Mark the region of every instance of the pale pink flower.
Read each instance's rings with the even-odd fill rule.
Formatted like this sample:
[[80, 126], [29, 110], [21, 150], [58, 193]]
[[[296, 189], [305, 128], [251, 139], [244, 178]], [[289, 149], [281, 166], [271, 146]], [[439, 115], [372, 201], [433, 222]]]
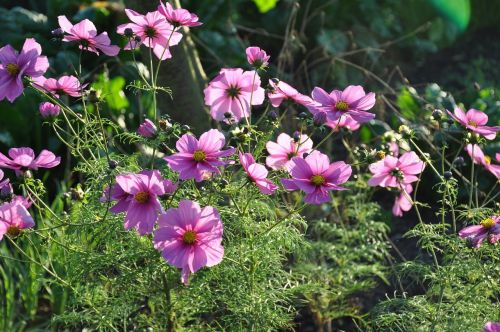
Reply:
[[0, 205], [0, 241], [6, 233], [14, 236], [18, 234], [22, 229], [31, 228], [35, 225], [34, 221], [32, 217], [29, 213], [26, 207], [21, 199], [13, 199], [12, 201], [4, 203]]
[[486, 238], [491, 244], [496, 244], [500, 239], [500, 216], [492, 216], [492, 217], [482, 220], [479, 225], [474, 225], [466, 227], [459, 231], [459, 236], [466, 239], [470, 241], [473, 247], [478, 248]]
[[425, 169], [425, 163], [419, 159], [415, 152], [411, 151], [405, 153], [399, 158], [390, 155], [386, 156], [381, 160], [374, 163], [369, 166], [369, 170], [374, 175], [368, 180], [368, 185], [372, 186], [391, 187], [398, 188], [402, 185], [406, 185], [414, 182], [418, 180], [417, 174], [420, 174]]
[[409, 211], [412, 207], [412, 203], [411, 199], [408, 195], [413, 191], [413, 187], [409, 184], [405, 185], [404, 186], [404, 190], [401, 189], [399, 194], [396, 198], [392, 209], [392, 212], [394, 216], [402, 217], [404, 212], [405, 212]]
[[159, 213], [163, 211], [160, 203], [157, 197], [165, 194], [165, 189], [164, 180], [161, 176], [159, 170], [146, 170], [136, 174], [121, 174], [116, 177], [117, 186], [113, 186], [110, 193], [105, 193], [105, 198], [111, 197], [112, 200], [118, 200], [118, 203], [109, 210], [114, 213], [126, 212], [124, 224], [126, 230], [136, 228], [140, 236], [152, 232]]
[[340, 117], [348, 115], [354, 120], [360, 123], [364, 123], [374, 118], [375, 114], [366, 111], [372, 108], [375, 103], [375, 94], [371, 92], [366, 94], [362, 86], [349, 86], [342, 91], [338, 90], [334, 90], [329, 94], [321, 88], [315, 87], [312, 93], [312, 97], [315, 103], [308, 106], [311, 109], [317, 108], [327, 113], [328, 119], [331, 122], [338, 122]]
[[58, 16], [58, 22], [60, 27], [67, 35], [64, 36], [63, 40], [68, 42], [75, 41], [79, 43], [79, 49], [85, 50], [99, 54], [99, 50], [109, 56], [116, 56], [119, 52], [120, 48], [116, 45], [112, 45], [107, 33], [106, 31], [98, 35], [95, 25], [89, 20], [85, 19], [74, 25], [66, 18], [68, 17], [61, 15], [63, 16]]
[[161, 0], [159, 5], [157, 11], [164, 16], [168, 22], [176, 27], [182, 26], [191, 27], [197, 27], [203, 24], [197, 20], [199, 20], [198, 16], [192, 13], [187, 10], [182, 8], [174, 9], [171, 4], [167, 1], [164, 5]]
[[480, 111], [475, 109], [470, 109], [465, 113], [460, 107], [455, 107], [454, 114], [449, 111], [447, 111], [450, 116], [456, 121], [463, 125], [467, 129], [480, 135], [484, 136], [486, 139], [491, 140], [495, 139], [496, 135], [496, 132], [500, 130], [500, 126], [496, 126], [490, 127], [486, 125], [488, 121], [488, 117], [486, 113]]
[[23, 78], [26, 77], [36, 78], [42, 76], [50, 66], [46, 56], [41, 56], [41, 47], [32, 37], [25, 40], [20, 54], [10, 45], [0, 48], [0, 101], [6, 98], [11, 102], [21, 95], [24, 89]]
[[221, 132], [215, 129], [211, 129], [201, 135], [199, 141], [195, 137], [189, 134], [184, 134], [176, 143], [176, 147], [179, 152], [173, 155], [164, 158], [172, 170], [179, 172], [180, 180], [195, 179], [198, 183], [204, 180], [213, 173], [217, 174], [221, 171], [217, 168], [230, 163], [230, 161], [220, 159], [231, 155], [235, 152], [235, 148], [229, 148], [225, 150], [221, 150], [225, 144], [225, 137]]
[[74, 97], [79, 97], [82, 95], [82, 91], [88, 84], [81, 85], [77, 77], [70, 75], [65, 75], [57, 79], [51, 78], [47, 78], [41, 77], [35, 80], [35, 87], [43, 91], [48, 92], [58, 98], [63, 94], [65, 94]]
[[234, 69], [222, 69], [217, 77], [212, 80], [204, 91], [205, 100], [205, 104], [211, 107], [211, 115], [213, 119], [220, 121], [227, 120], [228, 115], [238, 122], [240, 119], [249, 117], [250, 113], [251, 105], [259, 105], [263, 103], [265, 96], [265, 91], [260, 85], [261, 83], [260, 78], [255, 71], [244, 71], [238, 67]]
[[[473, 144], [468, 144], [465, 149], [475, 164], [482, 165], [485, 169], [491, 173], [498, 179], [500, 179], [500, 165], [492, 164], [492, 158], [484, 154], [480, 147], [476, 144], [472, 145]], [[497, 162], [500, 162], [499, 154], [496, 154], [496, 158]]]
[[15, 170], [16, 175], [22, 175], [27, 170], [36, 170], [39, 168], [53, 168], [60, 164], [61, 157], [57, 157], [51, 152], [43, 149], [37, 158], [34, 152], [30, 147], [23, 147], [21, 148], [11, 148], [8, 153], [9, 157], [6, 156], [0, 152], [0, 168], [6, 168]]
[[274, 193], [278, 188], [273, 182], [267, 179], [268, 172], [264, 165], [256, 163], [254, 157], [249, 153], [240, 153], [239, 158], [240, 162], [244, 169], [250, 181], [254, 183], [258, 188], [262, 194], [269, 195]]
[[147, 13], [146, 15], [142, 15], [130, 9], [125, 9], [125, 13], [132, 22], [133, 23], [122, 24], [117, 27], [117, 33], [124, 35], [127, 28], [130, 28], [133, 32], [135, 36], [140, 38], [140, 43], [136, 42], [133, 38], [125, 45], [125, 49], [135, 49], [139, 44], [143, 44], [147, 47], [152, 48], [154, 53], [161, 61], [172, 57], [169, 48], [171, 46], [176, 45], [182, 40], [182, 34], [175, 31], [175, 27], [166, 21], [165, 17], [157, 11]]
[[157, 128], [156, 125], [151, 121], [152, 120], [146, 119], [139, 127], [137, 131], [139, 135], [140, 135], [146, 138], [150, 138], [155, 136], [157, 132]]
[[277, 83], [275, 79], [270, 79], [269, 84], [272, 90], [268, 93], [268, 97], [273, 107], [279, 107], [284, 100], [290, 100], [298, 104], [306, 106], [313, 102], [311, 98], [298, 92], [297, 90], [288, 84], [282, 81], [277, 81]]
[[297, 157], [292, 158], [292, 164], [290, 168], [290, 173], [293, 179], [281, 179], [283, 186], [288, 190], [303, 190], [306, 194], [304, 201], [310, 204], [319, 204], [331, 201], [329, 191], [336, 190], [345, 190], [340, 184], [347, 182], [352, 172], [351, 166], [342, 161], [336, 162], [330, 164], [329, 157], [315, 150], [304, 159]]
[[268, 141], [266, 144], [266, 148], [269, 154], [269, 155], [266, 159], [266, 165], [271, 168], [276, 170], [284, 167], [289, 171], [292, 164], [291, 159], [294, 157], [303, 157], [305, 153], [309, 153], [312, 151], [313, 143], [312, 139], [305, 134], [301, 134], [297, 142], [286, 133], [281, 133], [277, 138], [277, 142]]
[[246, 50], [246, 54], [248, 63], [253, 67], [257, 69], [262, 69], [266, 68], [269, 64], [269, 61], [270, 57], [265, 51], [258, 47], [252, 46], [254, 47], [248, 47]]
[[181, 279], [184, 284], [188, 283], [189, 275], [196, 272], [203, 267], [211, 267], [218, 264], [222, 261], [224, 254], [224, 248], [222, 245], [223, 225], [218, 210], [210, 206], [201, 208], [198, 203], [187, 200], [182, 200], [179, 204], [179, 208], [171, 208], [159, 217], [159, 226], [154, 235], [154, 247], [161, 252], [163, 257], [169, 264], [182, 269]]
[[39, 110], [40, 114], [43, 119], [49, 119], [57, 117], [60, 113], [60, 107], [57, 105], [53, 104], [49, 102], [41, 102], [39, 106]]

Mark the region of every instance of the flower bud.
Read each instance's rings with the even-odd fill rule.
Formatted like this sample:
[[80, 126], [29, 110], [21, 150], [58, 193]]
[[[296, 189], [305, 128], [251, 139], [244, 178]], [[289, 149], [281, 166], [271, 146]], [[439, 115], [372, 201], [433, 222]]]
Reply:
[[274, 111], [270, 111], [267, 115], [268, 119], [272, 121], [276, 120], [278, 118], [278, 114]]
[[118, 162], [114, 160], [109, 160], [108, 163], [109, 170], [110, 168], [111, 170], [116, 169], [117, 165], [118, 167]]
[[302, 112], [298, 114], [298, 118], [302, 120], [306, 119], [308, 116], [309, 115], [305, 112]]
[[258, 70], [260, 69], [264, 69], [268, 67], [269, 63], [270, 56], [268, 56], [266, 52], [258, 47], [248, 47], [246, 50], [247, 60], [249, 64], [253, 67]]
[[301, 134], [299, 133], [301, 132], [295, 131], [293, 134], [293, 138], [294, 142], [299, 142]]
[[444, 171], [444, 175], [443, 173], [445, 179], [447, 180], [451, 180], [449, 179], [453, 178], [453, 173], [450, 171], [446, 171], [445, 173]]
[[61, 28], [57, 28], [53, 30], [52, 29], [51, 33], [53, 36], [53, 37], [61, 39], [64, 37], [64, 32]]
[[327, 117], [326, 113], [324, 112], [317, 112], [313, 117], [313, 121], [316, 126], [320, 126], [326, 123]]
[[182, 124], [181, 129], [183, 132], [187, 132], [190, 131], [191, 128], [187, 125], [183, 125]]
[[141, 41], [141, 37], [137, 36], [136, 37], [135, 35], [134, 40], [136, 43], [141, 43], [142, 39]]
[[432, 116], [434, 120], [438, 121], [442, 118], [443, 114], [443, 112], [441, 110], [437, 109], [433, 111]]
[[409, 127], [405, 125], [401, 125], [398, 130], [401, 135], [405, 138], [410, 138], [412, 136], [413, 132]]
[[134, 35], [133, 30], [130, 28], [126, 28], [124, 31], [124, 35], [129, 38], [132, 38]]
[[465, 161], [463, 157], [461, 156], [457, 157], [453, 162], [453, 163], [455, 166], [456, 167], [463, 167], [465, 165]]
[[159, 124], [158, 122], [160, 128], [165, 131], [166, 130], [172, 127], [172, 125], [169, 121], [165, 119], [163, 119], [159, 120]]
[[53, 104], [49, 102], [41, 102], [39, 106], [39, 110], [40, 114], [43, 119], [52, 119], [56, 117], [60, 114], [60, 107], [57, 105]]
[[146, 119], [139, 127], [137, 131], [140, 136], [147, 138], [151, 138], [155, 136], [157, 132], [157, 128], [155, 124], [150, 120]]

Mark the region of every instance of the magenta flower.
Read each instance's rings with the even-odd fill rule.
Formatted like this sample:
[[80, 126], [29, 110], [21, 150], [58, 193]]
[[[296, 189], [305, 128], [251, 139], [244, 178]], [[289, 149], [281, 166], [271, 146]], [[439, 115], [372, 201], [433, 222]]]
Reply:
[[32, 217], [29, 213], [26, 207], [23, 203], [23, 199], [13, 199], [12, 201], [4, 203], [0, 206], [0, 241], [3, 237], [6, 233], [7, 234], [14, 236], [20, 233], [21, 229], [31, 228], [35, 225], [34, 221]]
[[475, 109], [469, 109], [466, 114], [460, 107], [455, 107], [454, 114], [449, 111], [447, 111], [450, 116], [456, 121], [463, 125], [467, 129], [480, 135], [484, 136], [486, 139], [491, 140], [495, 139], [496, 135], [496, 132], [500, 130], [500, 126], [496, 126], [490, 127], [486, 126], [488, 121], [488, 117], [485, 113]]
[[254, 157], [249, 153], [241, 154], [240, 152], [239, 157], [240, 162], [248, 176], [248, 179], [256, 185], [262, 194], [269, 195], [274, 193], [278, 188], [273, 182], [267, 179], [268, 172], [264, 165], [256, 163]]
[[147, 170], [137, 174], [121, 174], [116, 177], [117, 186], [113, 186], [109, 194], [112, 200], [118, 200], [118, 203], [109, 210], [114, 213], [126, 212], [124, 225], [126, 229], [136, 228], [140, 235], [151, 233], [159, 213], [163, 210], [157, 196], [165, 195], [165, 189], [164, 182], [158, 170]]
[[[142, 15], [130, 9], [125, 9], [125, 13], [132, 22], [133, 23], [122, 24], [117, 27], [117, 33], [124, 35], [127, 28], [130, 28], [133, 32], [135, 36], [140, 38], [140, 44], [143, 44], [147, 47], [151, 48], [159, 60], [164, 60], [172, 57], [168, 47], [176, 45], [182, 40], [182, 33], [176, 32], [174, 26], [167, 22], [164, 16], [157, 11], [149, 12], [145, 15]], [[135, 49], [139, 43], [132, 39], [125, 45], [125, 49]]]
[[486, 323], [484, 327], [483, 332], [500, 332], [500, 323], [492, 322], [490, 321]]
[[301, 134], [297, 142], [286, 133], [281, 133], [277, 138], [277, 142], [268, 141], [266, 144], [266, 148], [269, 154], [269, 155], [266, 159], [266, 165], [271, 168], [276, 170], [284, 167], [289, 171], [292, 164], [291, 158], [295, 157], [303, 157], [305, 153], [309, 153], [312, 151], [313, 141], [306, 134]]
[[4, 196], [4, 193], [8, 192], [11, 193], [12, 191], [9, 179], [8, 178], [4, 179], [4, 173], [0, 168], [0, 197]]
[[360, 123], [366, 122], [374, 118], [375, 114], [366, 111], [372, 108], [375, 103], [375, 94], [371, 92], [367, 94], [361, 86], [349, 86], [342, 91], [338, 90], [334, 90], [329, 94], [321, 88], [315, 87], [312, 93], [313, 100], [317, 103], [309, 106], [311, 108], [318, 108], [323, 111], [327, 112], [328, 120], [337, 123], [342, 116], [349, 115], [354, 120]]
[[[497, 179], [500, 179], [500, 165], [492, 164], [491, 156], [486, 156], [481, 149], [477, 144], [471, 145], [473, 144], [468, 144], [465, 149], [475, 164], [479, 164], [483, 166], [486, 170], [493, 174]], [[499, 154], [496, 154], [496, 158], [497, 162], [500, 162], [500, 158]]]
[[171, 4], [167, 1], [164, 5], [160, 0], [160, 4], [158, 7], [158, 12], [164, 16], [169, 23], [176, 27], [182, 26], [191, 27], [196, 27], [202, 25], [202, 23], [197, 21], [199, 20], [197, 15], [191, 13], [187, 10], [182, 8], [174, 9]]
[[9, 157], [6, 156], [0, 152], [0, 168], [6, 168], [15, 170], [16, 175], [22, 175], [25, 170], [36, 170], [39, 168], [52, 168], [60, 164], [61, 157], [57, 157], [51, 152], [47, 150], [42, 150], [38, 157], [35, 158], [34, 151], [28, 147], [24, 147], [20, 148], [11, 148], [8, 153]]
[[35, 80], [35, 87], [43, 91], [48, 92], [58, 98], [63, 94], [65, 94], [74, 97], [79, 97], [82, 95], [82, 91], [88, 84], [81, 85], [77, 77], [70, 75], [66, 75], [59, 78], [60, 79], [48, 78], [41, 77]]
[[346, 114], [335, 120], [332, 120], [331, 113], [327, 112], [324, 108], [321, 108], [319, 103], [313, 102], [304, 104], [313, 115], [314, 120], [315, 119], [320, 116], [324, 119], [323, 123], [327, 126], [331, 128], [335, 131], [339, 131], [341, 127], [342, 128], [346, 128], [350, 130], [350, 131], [354, 131], [358, 130], [361, 124], [357, 121], [352, 118], [351, 116]]
[[181, 279], [184, 284], [188, 283], [189, 275], [197, 271], [205, 266], [211, 267], [220, 263], [224, 255], [224, 248], [222, 245], [223, 225], [218, 210], [210, 206], [201, 208], [198, 203], [187, 200], [183, 200], [179, 203], [179, 207], [170, 209], [160, 216], [159, 221], [159, 227], [156, 231], [154, 237], [154, 247], [161, 252], [163, 257], [169, 264], [182, 269]]
[[310, 104], [313, 102], [311, 98], [298, 92], [297, 90], [288, 84], [282, 81], [276, 81], [271, 79], [268, 84], [272, 87], [272, 91], [268, 93], [268, 97], [273, 107], [279, 107], [284, 100], [291, 100], [296, 103], [305, 106]]
[[204, 180], [207, 176], [213, 173], [219, 173], [218, 167], [231, 163], [220, 159], [232, 155], [235, 151], [234, 147], [225, 150], [221, 150], [225, 144], [225, 139], [223, 134], [219, 131], [215, 129], [211, 129], [201, 135], [199, 141], [195, 137], [189, 134], [184, 134], [176, 143], [176, 147], [179, 152], [173, 155], [164, 158], [167, 162], [170, 168], [175, 171], [180, 173], [179, 176], [181, 180], [194, 179], [198, 182]]
[[352, 173], [351, 166], [342, 161], [336, 162], [330, 164], [329, 157], [315, 150], [304, 159], [297, 157], [292, 158], [292, 164], [290, 169], [291, 179], [281, 179], [283, 186], [288, 190], [303, 190], [306, 194], [304, 201], [310, 204], [319, 204], [330, 201], [329, 191], [336, 190], [346, 190], [340, 186], [348, 180]]
[[369, 169], [373, 176], [369, 179], [368, 184], [370, 186], [393, 187], [398, 188], [402, 185], [406, 185], [414, 182], [418, 180], [417, 174], [420, 174], [425, 169], [425, 163], [419, 159], [415, 152], [412, 151], [404, 153], [400, 158], [388, 155], [385, 158], [370, 165]]
[[263, 69], [267, 67], [268, 67], [269, 63], [270, 56], [263, 50], [261, 48], [253, 46], [254, 47], [248, 47], [246, 50], [246, 54], [248, 63], [253, 67], [257, 69]]
[[150, 138], [155, 136], [157, 132], [157, 128], [156, 125], [151, 121], [152, 120], [146, 119], [139, 127], [137, 131], [139, 135], [140, 135], [146, 138]]
[[85, 19], [74, 25], [66, 18], [68, 17], [61, 15], [63, 16], [58, 16], [58, 23], [63, 32], [67, 33], [62, 40], [68, 42], [75, 41], [80, 44], [79, 49], [85, 50], [99, 54], [99, 50], [109, 56], [116, 56], [119, 52], [120, 48], [116, 45], [112, 45], [107, 33], [106, 31], [98, 35], [95, 25], [89, 20]]
[[493, 217], [482, 220], [479, 225], [474, 225], [466, 227], [459, 231], [459, 236], [466, 239], [471, 242], [472, 246], [475, 248], [479, 248], [483, 241], [486, 239], [492, 244], [496, 244], [500, 238], [500, 216], [491, 216]]
[[57, 117], [60, 113], [60, 107], [57, 105], [53, 104], [49, 102], [41, 102], [39, 106], [39, 110], [40, 114], [43, 119], [49, 119]]
[[24, 89], [23, 81], [23, 77], [37, 78], [43, 75], [49, 67], [49, 63], [46, 56], [41, 56], [41, 47], [32, 37], [25, 40], [21, 53], [18, 53], [10, 44], [0, 48], [0, 101], [6, 98], [11, 102], [21, 95]]
[[213, 119], [220, 121], [227, 120], [228, 116], [238, 122], [240, 119], [249, 117], [251, 105], [259, 105], [263, 103], [265, 96], [265, 91], [260, 85], [261, 83], [260, 78], [255, 71], [244, 71], [239, 68], [234, 69], [222, 69], [217, 77], [212, 80], [204, 91], [205, 100], [205, 104], [211, 107], [211, 115]]
[[413, 190], [412, 186], [410, 184], [404, 185], [405, 190], [401, 190], [399, 194], [396, 198], [392, 209], [392, 212], [394, 216], [402, 217], [403, 216], [403, 212], [405, 212], [409, 211], [412, 207], [412, 202], [409, 196], [408, 196]]

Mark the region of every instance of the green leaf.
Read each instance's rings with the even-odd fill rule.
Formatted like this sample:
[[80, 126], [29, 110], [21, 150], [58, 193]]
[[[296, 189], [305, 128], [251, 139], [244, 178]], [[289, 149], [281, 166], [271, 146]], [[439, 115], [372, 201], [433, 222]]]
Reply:
[[129, 106], [129, 102], [124, 93], [123, 89], [126, 83], [124, 78], [120, 76], [114, 77], [113, 79], [109, 80], [106, 79], [105, 75], [100, 75], [98, 80], [92, 84], [93, 89], [99, 90], [106, 101], [109, 107], [114, 110], [120, 110]]
[[360, 130], [360, 138], [363, 143], [369, 143], [371, 138], [372, 138], [372, 134], [370, 130], [367, 126], [362, 126]]
[[253, 0], [256, 5], [261, 13], [266, 13], [275, 7], [278, 1], [279, 0]]
[[432, 5], [437, 9], [440, 14], [448, 20], [452, 22], [460, 31], [464, 31], [467, 27], [469, 23], [470, 19], [471, 11], [470, 0], [429, 0]]
[[408, 119], [413, 120], [417, 117], [416, 116], [420, 110], [420, 106], [419, 105], [412, 95], [410, 89], [414, 89], [412, 88], [404, 87], [401, 92], [397, 99], [397, 103], [400, 109], [403, 116]]

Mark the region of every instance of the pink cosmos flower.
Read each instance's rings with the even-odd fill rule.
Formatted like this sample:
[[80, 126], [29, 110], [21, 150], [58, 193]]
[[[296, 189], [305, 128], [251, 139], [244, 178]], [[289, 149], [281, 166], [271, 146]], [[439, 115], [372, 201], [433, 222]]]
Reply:
[[43, 91], [49, 92], [56, 97], [59, 98], [61, 94], [66, 94], [73, 97], [79, 97], [82, 95], [82, 91], [88, 84], [81, 85], [77, 77], [70, 75], [65, 75], [57, 79], [51, 78], [47, 78], [41, 77], [35, 80], [35, 87]]
[[417, 174], [420, 174], [425, 169], [425, 163], [419, 159], [415, 152], [411, 151], [405, 153], [398, 158], [390, 155], [386, 156], [381, 160], [374, 163], [369, 166], [369, 170], [374, 175], [368, 180], [368, 185], [372, 186], [391, 187], [399, 188], [402, 185], [406, 185], [414, 182], [418, 180]]
[[41, 102], [39, 106], [39, 110], [40, 114], [43, 119], [48, 119], [57, 117], [60, 113], [60, 107], [57, 105], [53, 104], [49, 102]]
[[244, 169], [250, 181], [254, 182], [259, 189], [262, 194], [269, 195], [274, 193], [278, 188], [273, 182], [267, 179], [268, 172], [264, 165], [256, 163], [254, 157], [249, 153], [240, 153], [239, 158], [240, 162]]
[[[149, 12], [145, 15], [142, 15], [130, 9], [125, 9], [125, 13], [132, 22], [133, 23], [122, 24], [117, 27], [117, 33], [124, 35], [127, 28], [130, 28], [133, 32], [135, 36], [140, 38], [140, 43], [145, 45], [147, 47], [152, 48], [154, 53], [161, 61], [172, 57], [168, 47], [176, 45], [182, 40], [182, 34], [178, 32], [175, 32], [175, 27], [166, 21], [164, 16], [157, 11]], [[132, 39], [125, 47], [125, 49], [135, 49], [139, 43]]]
[[234, 69], [222, 69], [217, 77], [212, 80], [204, 91], [204, 96], [205, 104], [211, 107], [211, 115], [213, 119], [220, 121], [227, 120], [228, 115], [237, 122], [241, 119], [249, 117], [251, 105], [259, 105], [263, 103], [265, 96], [265, 91], [260, 85], [261, 83], [260, 78], [255, 71], [244, 71], [239, 68]]
[[139, 126], [139, 127], [137, 131], [139, 135], [140, 135], [146, 138], [150, 138], [156, 135], [157, 131], [157, 127], [156, 126], [151, 120], [147, 119]]
[[295, 142], [294, 139], [285, 133], [281, 133], [277, 138], [277, 142], [268, 141], [266, 144], [266, 148], [269, 154], [269, 155], [266, 159], [266, 165], [271, 168], [276, 170], [284, 167], [289, 171], [292, 164], [291, 159], [294, 157], [303, 157], [305, 153], [309, 153], [312, 151], [313, 141], [306, 134], [300, 134], [298, 142]]
[[219, 173], [218, 167], [231, 163], [220, 158], [231, 156], [235, 151], [234, 147], [225, 150], [221, 150], [225, 144], [225, 137], [221, 132], [215, 129], [211, 129], [201, 135], [199, 141], [193, 135], [185, 134], [176, 142], [176, 147], [179, 152], [173, 155], [164, 158], [167, 162], [170, 168], [175, 171], [180, 173], [179, 176], [181, 180], [194, 179], [198, 182], [203, 181], [207, 174], [215, 173]]
[[465, 128], [485, 137], [486, 139], [491, 140], [495, 139], [496, 135], [496, 132], [500, 130], [500, 126], [488, 127], [486, 125], [488, 121], [488, 117], [485, 113], [475, 109], [470, 109], [465, 113], [460, 107], [455, 107], [454, 114], [449, 111], [447, 111], [450, 116], [456, 121], [465, 127]]
[[15, 170], [16, 175], [22, 175], [25, 170], [36, 170], [39, 168], [52, 168], [60, 164], [61, 157], [57, 157], [51, 152], [47, 150], [42, 150], [38, 157], [35, 157], [34, 151], [28, 147], [24, 147], [20, 148], [11, 148], [8, 153], [9, 157], [6, 156], [0, 152], [0, 167]]
[[500, 323], [492, 322], [490, 321], [486, 323], [484, 327], [483, 332], [500, 332]]
[[4, 195], [8, 193], [10, 194], [12, 192], [12, 188], [10, 184], [10, 182], [8, 178], [4, 179], [4, 173], [0, 168], [0, 197], [6, 196]]
[[270, 57], [265, 51], [258, 47], [252, 46], [254, 47], [248, 47], [246, 50], [246, 54], [248, 63], [253, 67], [257, 69], [262, 69], [266, 68], [269, 64], [269, 61]]
[[95, 25], [89, 20], [85, 19], [74, 25], [68, 20], [66, 16], [63, 15], [58, 17], [58, 23], [63, 32], [67, 33], [62, 40], [68, 42], [75, 41], [80, 44], [79, 49], [85, 50], [99, 54], [99, 50], [109, 56], [116, 56], [119, 52], [120, 48], [116, 45], [112, 45], [107, 33], [106, 31], [98, 35]]
[[284, 100], [291, 100], [296, 103], [302, 105], [308, 105], [313, 102], [311, 98], [298, 92], [297, 90], [288, 84], [282, 81], [277, 81], [272, 79], [268, 81], [272, 89], [272, 91], [268, 93], [268, 97], [273, 107], [279, 107]]
[[10, 202], [7, 202], [0, 205], [0, 241], [5, 234], [9, 234], [13, 236], [17, 235], [23, 229], [30, 228], [35, 225], [33, 219], [29, 213], [22, 200], [18, 199], [14, 199]]
[[126, 229], [136, 228], [140, 235], [151, 233], [159, 213], [163, 210], [157, 197], [165, 194], [164, 180], [161, 176], [159, 170], [145, 170], [138, 174], [121, 174], [116, 177], [116, 182], [119, 187], [113, 186], [111, 190], [111, 199], [118, 200], [118, 203], [109, 210], [114, 213], [126, 212], [125, 221], [124, 225]]
[[493, 217], [482, 220], [479, 225], [474, 225], [466, 227], [459, 231], [459, 236], [466, 239], [470, 241], [474, 248], [478, 248], [486, 238], [492, 244], [496, 244], [500, 239], [500, 216], [491, 216]]
[[6, 98], [11, 102], [21, 95], [24, 89], [23, 81], [23, 77], [37, 78], [43, 75], [49, 67], [49, 63], [46, 56], [41, 56], [41, 47], [32, 37], [25, 40], [21, 53], [18, 53], [10, 44], [0, 48], [0, 101]]
[[210, 206], [201, 208], [198, 203], [187, 200], [182, 200], [179, 204], [179, 208], [171, 208], [159, 217], [159, 227], [156, 231], [154, 237], [154, 247], [161, 252], [163, 257], [169, 264], [182, 269], [181, 279], [184, 284], [188, 283], [189, 275], [197, 271], [205, 266], [211, 267], [220, 263], [224, 255], [224, 248], [222, 245], [223, 225], [218, 210]]
[[352, 172], [351, 166], [342, 161], [336, 162], [330, 164], [329, 157], [315, 150], [304, 159], [297, 157], [292, 158], [292, 164], [290, 169], [291, 179], [281, 179], [283, 186], [288, 190], [303, 190], [306, 194], [304, 201], [310, 204], [319, 204], [330, 201], [329, 191], [336, 190], [346, 190], [339, 185], [347, 182]]
[[323, 111], [327, 112], [328, 120], [332, 122], [338, 122], [342, 116], [349, 115], [354, 120], [360, 123], [366, 122], [374, 118], [375, 114], [366, 111], [372, 108], [375, 103], [375, 94], [371, 92], [367, 94], [361, 86], [353, 86], [351, 85], [342, 91], [338, 90], [334, 90], [329, 94], [321, 88], [317, 87], [314, 88], [312, 94], [313, 100], [318, 104], [313, 104], [308, 107], [313, 108], [318, 108]]
[[[479, 164], [483, 166], [486, 170], [493, 174], [497, 179], [500, 179], [500, 165], [496, 165], [491, 162], [492, 161], [490, 156], [486, 156], [481, 149], [477, 144], [471, 145], [473, 144], [468, 144], [465, 148], [468, 154], [472, 159], [475, 164]], [[497, 152], [496, 157], [497, 162], [500, 162], [500, 157]]]
[[314, 119], [320, 116], [325, 119], [324, 124], [332, 129], [336, 132], [342, 128], [346, 128], [351, 131], [355, 131], [359, 129], [361, 124], [357, 121], [353, 119], [350, 115], [346, 114], [335, 120], [332, 120], [332, 116], [329, 112], [325, 111], [325, 109], [320, 107], [318, 103], [312, 102], [313, 103], [304, 104], [313, 115]]
[[401, 190], [399, 195], [396, 197], [392, 210], [393, 215], [396, 216], [401, 217], [403, 216], [403, 212], [405, 212], [409, 211], [412, 207], [412, 203], [408, 196], [413, 190], [412, 186], [409, 184], [405, 185], [404, 184], [405, 191]]
[[171, 4], [167, 1], [164, 5], [160, 0], [160, 4], [157, 10], [161, 14], [166, 18], [168, 22], [176, 27], [182, 26], [191, 27], [196, 27], [202, 25], [202, 23], [197, 21], [199, 20], [197, 15], [191, 13], [187, 10], [182, 8], [174, 9]]

